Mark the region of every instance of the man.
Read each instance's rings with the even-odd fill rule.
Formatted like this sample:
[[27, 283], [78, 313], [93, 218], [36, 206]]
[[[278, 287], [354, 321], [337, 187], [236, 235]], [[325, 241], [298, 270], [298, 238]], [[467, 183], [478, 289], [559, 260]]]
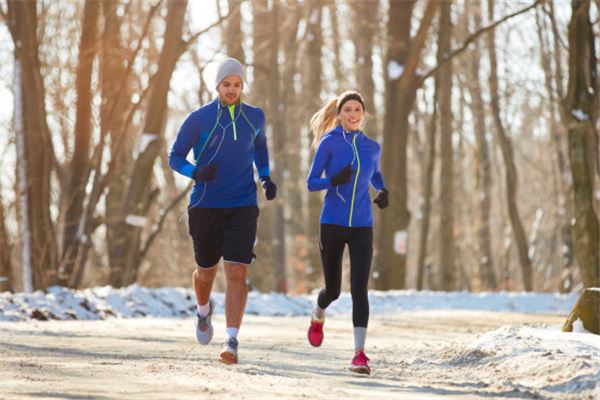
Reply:
[[[244, 69], [240, 62], [232, 58], [227, 58], [220, 63], [216, 76], [217, 99], [191, 113], [182, 125], [169, 155], [170, 167], [195, 181], [188, 210], [189, 220], [189, 231], [192, 238], [197, 267], [192, 278], [197, 304], [196, 338], [199, 344], [207, 345], [214, 335], [211, 321], [214, 305], [210, 295], [219, 260], [222, 256], [227, 280], [225, 303], [226, 325], [226, 339], [218, 359], [223, 363], [234, 364], [238, 361], [238, 344], [237, 337], [243, 316], [247, 298], [246, 273], [254, 255], [253, 250], [256, 234], [259, 211], [257, 206], [256, 189], [252, 164], [255, 164], [267, 200], [275, 199], [277, 186], [270, 179], [269, 161], [266, 137], [264, 129], [265, 120], [263, 111], [240, 101], [244, 82]], [[188, 162], [185, 157], [193, 150], [195, 164]]]

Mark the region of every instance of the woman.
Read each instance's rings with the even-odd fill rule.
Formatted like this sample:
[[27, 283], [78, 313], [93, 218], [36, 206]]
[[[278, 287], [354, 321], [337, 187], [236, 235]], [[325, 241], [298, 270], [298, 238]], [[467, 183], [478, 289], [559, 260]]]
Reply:
[[311, 119], [311, 126], [314, 136], [313, 146], [317, 147], [307, 182], [309, 191], [327, 190], [321, 214], [320, 239], [320, 248], [325, 284], [318, 297], [317, 305], [313, 312], [308, 333], [309, 343], [317, 348], [323, 341], [324, 310], [340, 296], [342, 272], [342, 259], [344, 248], [348, 244], [351, 267], [351, 291], [353, 306], [353, 316], [355, 351], [350, 370], [357, 373], [370, 374], [370, 369], [364, 349], [369, 313], [368, 293], [367, 289], [372, 258], [373, 216], [369, 193], [369, 183], [378, 192], [374, 201], [381, 209], [388, 206], [388, 194], [379, 168], [381, 151], [379, 144], [368, 137], [360, 130], [365, 116], [364, 100], [357, 91], [347, 91], [327, 102]]

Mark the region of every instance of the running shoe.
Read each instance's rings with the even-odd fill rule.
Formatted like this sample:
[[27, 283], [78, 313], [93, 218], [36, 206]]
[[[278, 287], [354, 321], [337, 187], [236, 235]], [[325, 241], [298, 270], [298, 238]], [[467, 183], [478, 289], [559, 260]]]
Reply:
[[322, 343], [324, 338], [323, 327], [324, 323], [324, 319], [319, 319], [313, 310], [310, 326], [307, 334], [309, 343], [314, 347], [319, 347]]
[[211, 340], [213, 336], [214, 330], [211, 322], [211, 318], [214, 308], [214, 304], [211, 298], [209, 301], [209, 312], [207, 316], [202, 316], [198, 313], [196, 313], [197, 319], [195, 322], [196, 332], [196, 337], [199, 344], [203, 345], [207, 345]]
[[225, 364], [237, 364], [238, 360], [237, 352], [238, 346], [238, 342], [236, 338], [231, 337], [227, 339], [224, 343], [223, 348], [219, 356], [219, 361]]
[[352, 360], [351, 365], [349, 369], [353, 372], [361, 374], [365, 374], [369, 375], [371, 370], [368, 364], [369, 359], [363, 351], [357, 351], [354, 356]]

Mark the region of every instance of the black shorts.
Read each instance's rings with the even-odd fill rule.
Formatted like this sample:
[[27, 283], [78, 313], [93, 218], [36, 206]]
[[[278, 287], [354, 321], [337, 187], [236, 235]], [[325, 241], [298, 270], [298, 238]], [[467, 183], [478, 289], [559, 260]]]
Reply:
[[189, 232], [192, 237], [195, 257], [197, 265], [202, 268], [209, 268], [217, 264], [222, 256], [225, 261], [247, 264], [250, 264], [254, 256], [253, 250], [256, 237], [259, 210], [257, 206], [250, 206], [231, 208], [192, 208], [188, 209], [189, 223]]

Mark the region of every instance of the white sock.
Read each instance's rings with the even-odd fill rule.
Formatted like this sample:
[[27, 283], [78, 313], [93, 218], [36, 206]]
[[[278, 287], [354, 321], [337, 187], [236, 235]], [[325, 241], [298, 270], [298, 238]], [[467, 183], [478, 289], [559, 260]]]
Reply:
[[362, 350], [364, 350], [366, 337], [367, 333], [367, 328], [365, 327], [354, 327], [354, 329], [355, 351]]
[[210, 310], [210, 303], [207, 303], [203, 305], [197, 304], [197, 309], [198, 313], [201, 317], [205, 317], [209, 314]]
[[228, 338], [236, 338], [237, 340], [238, 331], [239, 333], [239, 328], [232, 327], [228, 327], [227, 329], [226, 327], [226, 334]]

